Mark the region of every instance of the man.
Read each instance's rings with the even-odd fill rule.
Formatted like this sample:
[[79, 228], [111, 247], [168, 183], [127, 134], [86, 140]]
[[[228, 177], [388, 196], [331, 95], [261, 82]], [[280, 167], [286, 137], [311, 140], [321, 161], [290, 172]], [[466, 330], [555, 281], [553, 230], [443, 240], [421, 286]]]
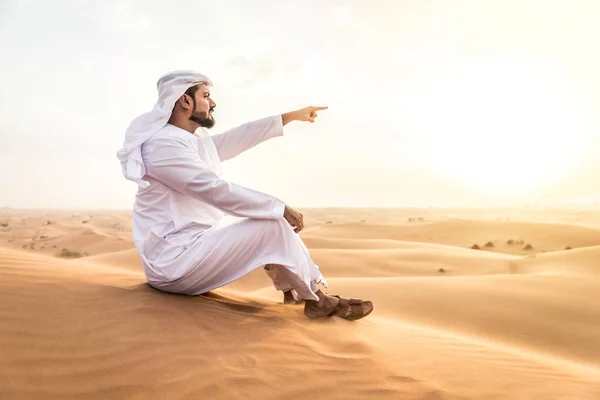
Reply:
[[213, 115], [216, 105], [210, 96], [211, 81], [204, 75], [191, 71], [175, 71], [162, 76], [157, 83], [159, 98], [152, 111], [138, 117], [128, 127], [124, 146], [117, 154], [122, 166], [124, 176], [138, 184], [133, 216], [133, 238], [140, 255], [148, 283], [159, 290], [190, 295], [202, 294], [231, 283], [263, 265], [277, 290], [284, 292], [284, 303], [294, 302], [294, 292], [299, 301], [305, 300], [304, 314], [311, 319], [333, 316], [354, 320], [364, 317], [372, 311], [373, 303], [324, 294], [317, 285], [328, 286], [298, 234], [304, 227], [302, 214], [275, 197], [229, 182], [223, 178], [221, 163], [271, 138], [283, 135], [283, 126], [293, 121], [314, 122], [318, 111], [328, 107], [310, 107], [257, 120], [211, 137], [205, 130], [215, 125]]

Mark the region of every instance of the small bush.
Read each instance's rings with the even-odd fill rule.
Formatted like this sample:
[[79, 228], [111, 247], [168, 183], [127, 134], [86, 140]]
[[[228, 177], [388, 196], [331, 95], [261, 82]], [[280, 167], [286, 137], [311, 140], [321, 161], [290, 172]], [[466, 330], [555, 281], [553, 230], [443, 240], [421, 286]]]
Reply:
[[487, 242], [484, 247], [489, 248], [493, 248], [494, 246], [495, 245], [491, 242]]
[[566, 250], [570, 250], [573, 248], [570, 246], [568, 246], [564, 249]]
[[509, 239], [507, 242], [508, 245], [513, 245], [515, 243], [513, 239]]
[[529, 244], [526, 244], [523, 248], [523, 250], [532, 250], [533, 248], [533, 246]]
[[475, 249], [479, 250], [480, 248], [478, 244], [475, 244], [471, 246], [471, 249]]
[[71, 251], [67, 249], [62, 249], [62, 250], [58, 255], [59, 257], [68, 258], [79, 258], [84, 256], [84, 254], [79, 253], [81, 252]]

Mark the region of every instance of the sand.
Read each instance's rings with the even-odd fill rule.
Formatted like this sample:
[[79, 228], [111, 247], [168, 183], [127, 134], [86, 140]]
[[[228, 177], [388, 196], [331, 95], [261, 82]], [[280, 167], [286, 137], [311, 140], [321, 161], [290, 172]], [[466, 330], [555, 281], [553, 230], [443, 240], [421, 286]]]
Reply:
[[187, 399], [192, 397], [218, 399], [557, 399], [600, 400], [600, 223], [597, 210], [525, 207], [510, 209], [467, 210], [433, 209], [305, 209], [306, 229], [300, 233], [331, 286], [328, 292], [372, 300], [376, 309], [367, 319], [351, 322], [335, 319], [309, 321], [302, 313], [302, 305], [285, 305], [261, 269], [234, 283], [203, 296], [192, 297], [162, 293], [147, 286], [130, 234], [130, 212], [104, 211], [0, 210], [0, 399], [147, 399]]

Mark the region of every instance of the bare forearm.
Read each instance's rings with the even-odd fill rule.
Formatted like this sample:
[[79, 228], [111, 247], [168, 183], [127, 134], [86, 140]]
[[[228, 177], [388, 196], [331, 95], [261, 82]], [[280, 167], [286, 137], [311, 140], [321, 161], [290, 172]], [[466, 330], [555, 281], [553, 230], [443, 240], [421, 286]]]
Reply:
[[297, 119], [297, 113], [296, 111], [293, 111], [289, 112], [282, 114], [282, 125], [284, 126], [290, 122], [291, 122]]

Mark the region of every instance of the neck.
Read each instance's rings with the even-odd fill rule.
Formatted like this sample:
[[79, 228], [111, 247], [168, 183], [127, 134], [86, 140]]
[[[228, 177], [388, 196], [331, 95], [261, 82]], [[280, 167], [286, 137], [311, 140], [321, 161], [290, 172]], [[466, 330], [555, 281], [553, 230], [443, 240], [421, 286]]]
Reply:
[[179, 128], [187, 131], [193, 134], [194, 134], [197, 129], [198, 129], [199, 125], [185, 117], [185, 116], [176, 115], [172, 115], [168, 122], [170, 124]]

